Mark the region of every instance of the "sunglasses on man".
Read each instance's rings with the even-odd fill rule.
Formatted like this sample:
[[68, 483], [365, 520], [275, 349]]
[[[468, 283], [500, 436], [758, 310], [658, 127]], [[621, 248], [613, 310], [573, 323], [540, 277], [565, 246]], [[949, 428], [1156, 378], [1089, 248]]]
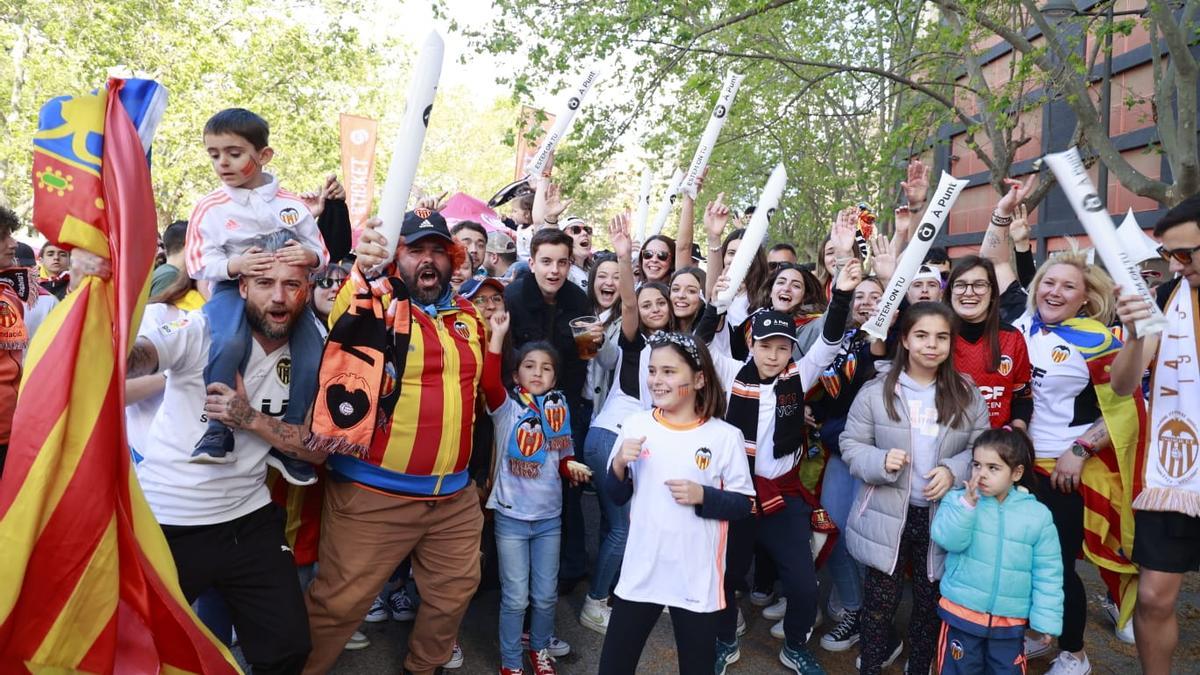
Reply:
[[1167, 249], [1162, 246], [1158, 246], [1158, 252], [1163, 259], [1169, 261], [1173, 260], [1183, 265], [1188, 265], [1192, 264], [1194, 254], [1200, 250], [1200, 246], [1176, 249]]
[[588, 225], [571, 225], [566, 228], [567, 233], [574, 236], [582, 233], [586, 233], [590, 236], [593, 232], [593, 228]]

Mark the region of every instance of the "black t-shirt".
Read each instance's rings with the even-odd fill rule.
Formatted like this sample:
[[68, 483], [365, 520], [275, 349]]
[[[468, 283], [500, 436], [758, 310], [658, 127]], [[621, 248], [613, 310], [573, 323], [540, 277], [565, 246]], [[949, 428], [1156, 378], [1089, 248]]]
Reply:
[[1013, 325], [1025, 312], [1027, 307], [1028, 293], [1018, 280], [1014, 280], [1001, 294], [999, 299], [1001, 323]]

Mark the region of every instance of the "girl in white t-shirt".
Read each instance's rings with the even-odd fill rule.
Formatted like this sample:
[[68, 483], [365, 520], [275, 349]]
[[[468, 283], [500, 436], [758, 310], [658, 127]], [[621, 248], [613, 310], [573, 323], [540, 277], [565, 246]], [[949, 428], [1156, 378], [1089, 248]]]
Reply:
[[725, 410], [725, 398], [707, 348], [688, 334], [660, 333], [652, 337], [648, 383], [655, 409], [636, 413], [626, 419], [611, 454], [602, 487], [615, 502], [631, 504], [630, 529], [599, 668], [600, 675], [636, 672], [644, 644], [665, 606], [670, 609], [681, 674], [711, 674], [714, 664], [718, 612], [725, 607], [723, 572], [728, 521], [749, 517], [754, 489], [746, 459], [743, 433], [719, 419]]

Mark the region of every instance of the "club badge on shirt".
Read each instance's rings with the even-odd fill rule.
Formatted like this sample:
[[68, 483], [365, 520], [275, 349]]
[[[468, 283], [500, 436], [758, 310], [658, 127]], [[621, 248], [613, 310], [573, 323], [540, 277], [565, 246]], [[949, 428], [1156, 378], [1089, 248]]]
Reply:
[[711, 462], [712, 456], [711, 450], [705, 447], [700, 447], [694, 454], [696, 466], [702, 471], [706, 470], [709, 466]]

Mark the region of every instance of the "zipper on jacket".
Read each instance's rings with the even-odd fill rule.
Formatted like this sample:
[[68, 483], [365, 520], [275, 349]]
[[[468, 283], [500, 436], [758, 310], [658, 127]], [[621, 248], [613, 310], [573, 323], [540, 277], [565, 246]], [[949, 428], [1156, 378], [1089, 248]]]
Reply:
[[994, 611], [1000, 580], [1004, 534], [1004, 518], [1003, 513], [1005, 502], [998, 502], [999, 527], [997, 541], [997, 554], [991, 594], [988, 604], [988, 612], [990, 616]]

